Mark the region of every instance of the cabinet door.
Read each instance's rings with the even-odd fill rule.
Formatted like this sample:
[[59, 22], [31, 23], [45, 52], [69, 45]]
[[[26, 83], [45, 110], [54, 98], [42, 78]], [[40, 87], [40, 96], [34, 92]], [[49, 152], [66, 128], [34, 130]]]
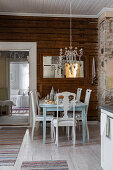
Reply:
[[108, 138], [106, 135], [106, 129], [107, 115], [103, 113], [101, 113], [101, 164], [104, 170], [113, 170], [113, 120], [111, 117], [110, 120], [110, 135]]
[[106, 113], [105, 115], [102, 111], [101, 114], [101, 165], [104, 170], [104, 166], [105, 162], [104, 160], [105, 158], [105, 152], [104, 148], [105, 140], [104, 142], [105, 138], [105, 134], [106, 122]]

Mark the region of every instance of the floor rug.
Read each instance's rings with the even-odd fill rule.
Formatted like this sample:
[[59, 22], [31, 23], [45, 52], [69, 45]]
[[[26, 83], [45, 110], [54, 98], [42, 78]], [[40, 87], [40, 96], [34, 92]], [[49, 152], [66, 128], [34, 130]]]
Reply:
[[18, 107], [14, 106], [13, 105], [12, 110], [29, 110], [29, 107]]
[[68, 166], [67, 161], [63, 160], [50, 160], [46, 161], [35, 161], [27, 162], [27, 161], [22, 163], [21, 170], [68, 170]]
[[24, 126], [27, 125], [29, 120], [27, 119], [29, 119], [28, 115], [13, 115], [11, 116], [0, 116], [0, 124], [1, 126], [4, 125], [6, 126], [13, 125], [17, 126], [20, 125]]
[[21, 146], [26, 130], [26, 128], [19, 128], [21, 127], [17, 128], [14, 127], [10, 128], [12, 127], [5, 128], [5, 127], [1, 129], [0, 130], [0, 166], [14, 166], [15, 163]]

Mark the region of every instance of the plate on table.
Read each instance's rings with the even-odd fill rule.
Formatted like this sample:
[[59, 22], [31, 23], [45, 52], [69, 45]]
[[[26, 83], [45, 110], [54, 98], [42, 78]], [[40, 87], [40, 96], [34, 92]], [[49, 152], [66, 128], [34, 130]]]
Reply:
[[49, 101], [47, 100], [46, 98], [44, 101], [45, 103]]
[[55, 101], [47, 100], [49, 101], [45, 101], [46, 104], [55, 104]]

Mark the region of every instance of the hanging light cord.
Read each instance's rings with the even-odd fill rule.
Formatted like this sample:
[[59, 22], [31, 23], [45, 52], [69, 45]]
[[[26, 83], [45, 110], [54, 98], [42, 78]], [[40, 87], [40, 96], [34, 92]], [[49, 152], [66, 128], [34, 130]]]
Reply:
[[71, 11], [71, 1], [70, 3], [70, 47], [72, 47], [72, 24]]

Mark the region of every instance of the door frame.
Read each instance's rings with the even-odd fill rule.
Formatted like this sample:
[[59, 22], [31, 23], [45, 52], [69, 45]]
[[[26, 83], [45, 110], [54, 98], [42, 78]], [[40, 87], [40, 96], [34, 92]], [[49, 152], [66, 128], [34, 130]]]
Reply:
[[[15, 50], [13, 51], [20, 50], [18, 51], [24, 50], [28, 50], [29, 52], [29, 91], [35, 91], [37, 88], [37, 43], [35, 42], [0, 42], [0, 51], [6, 51]], [[29, 104], [29, 122], [28, 122], [30, 126], [32, 126], [32, 122], [31, 109], [31, 104]]]

